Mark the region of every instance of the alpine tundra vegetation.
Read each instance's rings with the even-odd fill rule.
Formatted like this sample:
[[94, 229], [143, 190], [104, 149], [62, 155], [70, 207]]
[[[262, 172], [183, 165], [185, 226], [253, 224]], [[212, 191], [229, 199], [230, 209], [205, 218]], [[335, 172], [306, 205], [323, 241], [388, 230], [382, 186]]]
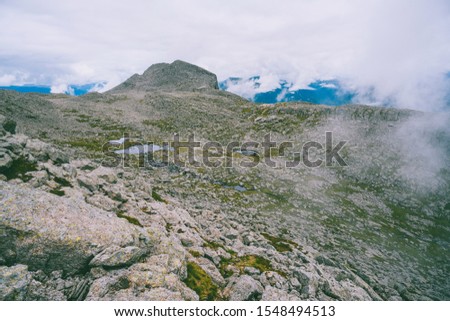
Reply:
[[[141, 75], [137, 74], [106, 93], [90, 93], [77, 97], [60, 94], [41, 94], [0, 90], [0, 300], [450, 300], [449, 258], [450, 238], [450, 123], [448, 115], [360, 105], [328, 106], [297, 102], [270, 104], [257, 104], [220, 89], [214, 73], [182, 61], [154, 64]], [[333, 146], [344, 141], [339, 153], [347, 166], [342, 166], [334, 160], [329, 164], [287, 167], [285, 163], [305, 156], [304, 143], [316, 142], [325, 146], [327, 131], [333, 135]], [[208, 166], [202, 161], [203, 151], [196, 148], [192, 156], [187, 148], [173, 149], [174, 136], [186, 142], [190, 135], [200, 144], [215, 142], [209, 151], [210, 161], [221, 160], [220, 166]], [[291, 142], [284, 150], [274, 148], [264, 151], [262, 144], [268, 133], [276, 144]], [[324, 159], [328, 148], [309, 148], [310, 160]], [[238, 142], [237, 148], [219, 150], [231, 142]], [[171, 161], [175, 152], [184, 165]], [[244, 142], [260, 142], [256, 145], [240, 148]], [[226, 166], [226, 157], [232, 158], [232, 166]], [[268, 157], [276, 166], [267, 166]], [[255, 166], [239, 166], [248, 161]]]

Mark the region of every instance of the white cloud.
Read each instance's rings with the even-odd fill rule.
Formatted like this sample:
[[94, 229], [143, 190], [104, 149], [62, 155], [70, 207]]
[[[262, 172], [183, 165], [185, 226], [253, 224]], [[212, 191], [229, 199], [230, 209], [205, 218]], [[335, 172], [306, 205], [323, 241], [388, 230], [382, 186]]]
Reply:
[[55, 85], [51, 86], [50, 91], [53, 94], [66, 94], [69, 90], [69, 86], [66, 84], [58, 84], [60, 85]]
[[6, 86], [8, 85], [16, 82], [16, 77], [14, 75], [10, 74], [5, 74], [1, 76], [0, 77], [0, 85], [4, 85]]
[[51, 86], [50, 92], [55, 94], [62, 93], [67, 94], [74, 95], [74, 90], [69, 85], [65, 84], [57, 84], [59, 85], [55, 85]]
[[[362, 92], [367, 88], [373, 88], [377, 100], [391, 99], [401, 106], [425, 110], [438, 109], [443, 106], [443, 95], [448, 89], [443, 75], [450, 70], [450, 6], [447, 0], [385, 1], [334, 0], [258, 1], [233, 2], [205, 1], [120, 1], [45, 1], [3, 0], [0, 8], [0, 78], [19, 72], [28, 73], [27, 82], [54, 84], [77, 84], [107, 81], [105, 88], [110, 88], [137, 72], [141, 73], [152, 63], [181, 59], [197, 64], [218, 74], [219, 80], [232, 76], [246, 77], [261, 75], [261, 91], [265, 88], [274, 89], [281, 78], [293, 83], [292, 90], [303, 88], [316, 79], [342, 78], [346, 85]], [[244, 94], [250, 88], [242, 88]]]

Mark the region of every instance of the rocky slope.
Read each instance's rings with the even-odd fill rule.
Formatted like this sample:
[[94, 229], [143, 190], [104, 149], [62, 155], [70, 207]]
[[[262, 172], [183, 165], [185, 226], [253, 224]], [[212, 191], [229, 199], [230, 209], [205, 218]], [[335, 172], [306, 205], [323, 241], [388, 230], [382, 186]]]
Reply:
[[[177, 62], [151, 66], [142, 76], [136, 75], [108, 93], [80, 96], [21, 94], [0, 90], [0, 298], [4, 300], [381, 300], [442, 300], [450, 298], [448, 249], [450, 244], [450, 178], [449, 173], [450, 137], [447, 115], [428, 115], [410, 111], [362, 106], [327, 107], [297, 103], [270, 105], [255, 105], [237, 96], [218, 90], [216, 76], [193, 65]], [[261, 141], [269, 131], [276, 142], [291, 141], [294, 146], [284, 154], [274, 151], [272, 157], [279, 166], [273, 168], [261, 163], [254, 167], [208, 167], [201, 164], [184, 166], [164, 162], [161, 152], [155, 152], [152, 160], [143, 165], [141, 156], [125, 155], [126, 166], [117, 166], [114, 151], [134, 144], [172, 142], [175, 132], [185, 141], [192, 132], [200, 142]], [[281, 164], [294, 158], [293, 151], [300, 151], [303, 143], [312, 140], [324, 143], [326, 131], [332, 131], [334, 141], [348, 141], [341, 153], [349, 166], [284, 168]], [[234, 152], [235, 162], [250, 160], [255, 156]], [[131, 139], [119, 147], [107, 142], [121, 138], [124, 134]], [[258, 147], [254, 155], [265, 155]]]

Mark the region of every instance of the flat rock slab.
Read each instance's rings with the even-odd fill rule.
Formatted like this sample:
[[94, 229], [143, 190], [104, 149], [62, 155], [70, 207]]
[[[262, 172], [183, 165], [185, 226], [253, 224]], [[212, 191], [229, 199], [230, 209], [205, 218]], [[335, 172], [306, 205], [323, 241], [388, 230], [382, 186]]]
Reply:
[[30, 270], [42, 270], [46, 272], [61, 270], [68, 274], [79, 273], [88, 268], [89, 263], [98, 253], [114, 245], [118, 249], [133, 246], [147, 251], [151, 245], [144, 230], [119, 218], [113, 213], [107, 212], [85, 203], [64, 197], [60, 197], [41, 191], [0, 181], [0, 261], [9, 265], [19, 263], [27, 265]]

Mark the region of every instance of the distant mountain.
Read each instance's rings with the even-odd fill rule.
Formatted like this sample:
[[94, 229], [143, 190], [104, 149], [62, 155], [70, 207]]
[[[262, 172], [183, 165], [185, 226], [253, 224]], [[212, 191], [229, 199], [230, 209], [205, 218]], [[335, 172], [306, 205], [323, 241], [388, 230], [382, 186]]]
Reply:
[[18, 92], [27, 93], [35, 93], [50, 94], [51, 92], [51, 87], [47, 86], [27, 85], [23, 85], [25, 86], [0, 86], [0, 89], [7, 90], [13, 90]]
[[166, 63], [159, 63], [151, 66], [141, 75], [135, 74], [121, 84], [109, 91], [109, 93], [117, 93], [132, 90], [145, 91], [159, 89], [157, 90], [176, 91], [190, 91], [202, 89], [218, 89], [218, 83], [216, 75], [204, 69], [180, 60], [177, 60], [170, 64]]
[[345, 90], [341, 85], [338, 80], [318, 80], [309, 84], [307, 89], [291, 89], [293, 84], [283, 80], [279, 82], [279, 87], [272, 90], [262, 92], [258, 90], [261, 84], [259, 75], [247, 79], [236, 77], [231, 77], [219, 83], [221, 89], [237, 93], [240, 86], [253, 87], [254, 91], [254, 96], [249, 99], [256, 103], [272, 103], [294, 101], [298, 101], [335, 106], [343, 105], [351, 103], [356, 96], [356, 92]]

